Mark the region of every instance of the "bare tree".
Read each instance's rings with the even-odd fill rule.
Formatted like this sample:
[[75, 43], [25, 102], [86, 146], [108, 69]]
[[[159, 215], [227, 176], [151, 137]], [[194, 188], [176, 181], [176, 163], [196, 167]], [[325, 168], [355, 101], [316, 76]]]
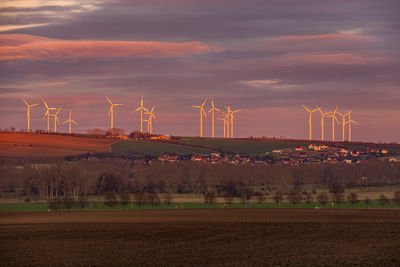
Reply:
[[169, 206], [172, 204], [173, 200], [172, 194], [169, 192], [167, 192], [164, 196], [164, 203], [168, 205]]
[[147, 194], [147, 201], [152, 207], [153, 208], [155, 207], [153, 206], [158, 206], [160, 204], [160, 200], [159, 196], [157, 192], [152, 192]]
[[242, 200], [242, 204], [243, 202], [246, 206], [247, 207], [251, 198], [254, 194], [254, 192], [249, 186], [245, 186], [241, 188], [240, 193]]
[[293, 204], [293, 208], [294, 207], [301, 202], [302, 198], [301, 192], [300, 188], [293, 188], [289, 193], [288, 198], [289, 202]]
[[345, 198], [344, 194], [340, 192], [335, 192], [337, 193], [333, 193], [333, 200], [339, 207], [343, 202], [344, 204]]
[[400, 191], [396, 191], [393, 195], [393, 202], [394, 202], [399, 205], [400, 205]]
[[124, 206], [125, 209], [127, 205], [130, 204], [131, 200], [131, 197], [129, 193], [125, 192], [121, 192], [120, 195], [121, 204]]
[[389, 204], [390, 202], [390, 200], [383, 194], [381, 194], [378, 200], [380, 205], [383, 207], [385, 205]]
[[327, 207], [327, 206], [329, 199], [328, 194], [325, 192], [321, 192], [317, 197], [318, 202], [320, 203], [322, 207]]
[[209, 205], [211, 208], [212, 204], [214, 204], [216, 197], [216, 193], [212, 191], [209, 191], [204, 194], [204, 199], [206, 204], [210, 204]]
[[313, 202], [313, 195], [311, 193], [307, 192], [305, 195], [305, 198], [304, 199], [306, 204], [309, 205]]
[[366, 197], [365, 200], [364, 200], [367, 207], [368, 210], [370, 204], [372, 204], [372, 202], [370, 198]]
[[230, 192], [225, 192], [224, 195], [225, 203], [229, 206], [231, 206], [233, 202], [234, 198], [233, 194]]
[[146, 204], [147, 196], [146, 198], [146, 193], [143, 191], [138, 191], [134, 196], [134, 200], [135, 204], [139, 206], [140, 207]]
[[258, 195], [257, 196], [257, 203], [260, 205], [262, 205], [265, 200], [266, 200], [266, 196], [262, 194]]
[[359, 202], [357, 193], [353, 192], [350, 192], [347, 197], [348, 201], [351, 203], [352, 207], [353, 208], [355, 207], [353, 206]]
[[281, 192], [282, 191], [276, 191], [273, 197], [274, 201], [276, 204], [277, 205], [279, 206], [281, 201], [283, 200], [283, 196]]
[[118, 204], [117, 198], [115, 194], [111, 192], [109, 192], [104, 195], [104, 204], [109, 207], [111, 208], [117, 206]]

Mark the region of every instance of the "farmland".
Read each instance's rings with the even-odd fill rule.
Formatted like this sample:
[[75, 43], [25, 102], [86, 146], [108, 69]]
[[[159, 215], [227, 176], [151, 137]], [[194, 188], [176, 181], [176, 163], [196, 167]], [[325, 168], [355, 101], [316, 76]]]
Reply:
[[2, 256], [2, 265], [10, 266], [33, 265], [55, 265], [59, 266], [86, 265], [106, 266], [113, 265], [171, 265], [175, 266], [222, 265], [240, 266], [249, 265], [263, 266], [270, 265], [325, 265], [329, 266], [346, 265], [371, 265], [398, 266], [400, 262], [400, 212], [396, 210], [338, 210], [284, 209], [209, 209], [205, 210], [107, 211], [84, 212], [80, 211], [60, 212], [2, 212], [0, 219], [0, 252]]
[[127, 153], [144, 154], [156, 156], [164, 154], [164, 153], [180, 155], [191, 154], [209, 154], [213, 152], [212, 150], [198, 147], [181, 145], [177, 144], [172, 144], [156, 142], [142, 141], [135, 141], [122, 141], [115, 143], [111, 145], [112, 151], [116, 153]]
[[61, 158], [69, 155], [73, 155], [90, 152], [106, 152], [110, 151], [110, 144], [116, 141], [114, 139], [92, 138], [46, 134], [11, 133], [0, 133], [0, 158], [52, 158], [56, 157]]
[[293, 148], [297, 146], [308, 146], [309, 143], [300, 141], [269, 140], [234, 139], [206, 138], [196, 138], [186, 137], [176, 141], [177, 143], [208, 148], [215, 150], [218, 150], [230, 153], [249, 154], [265, 154], [265, 152], [270, 152], [276, 149]]

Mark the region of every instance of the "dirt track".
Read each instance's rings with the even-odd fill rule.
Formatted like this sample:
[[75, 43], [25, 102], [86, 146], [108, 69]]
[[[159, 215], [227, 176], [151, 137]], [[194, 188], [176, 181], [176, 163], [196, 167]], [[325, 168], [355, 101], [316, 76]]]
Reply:
[[52, 157], [61, 157], [89, 152], [109, 152], [111, 143], [116, 141], [112, 139], [90, 138], [70, 136], [39, 134], [15, 133], [0, 133], [0, 157], [5, 157], [9, 158], [13, 157], [20, 158], [29, 158]]
[[179, 266], [198, 265], [260, 265], [346, 265], [350, 264], [396, 266], [400, 263], [400, 210], [332, 210], [268, 209], [212, 209], [208, 210], [107, 211], [95, 212], [0, 212], [0, 251], [2, 265], [139, 265], [175, 265]]

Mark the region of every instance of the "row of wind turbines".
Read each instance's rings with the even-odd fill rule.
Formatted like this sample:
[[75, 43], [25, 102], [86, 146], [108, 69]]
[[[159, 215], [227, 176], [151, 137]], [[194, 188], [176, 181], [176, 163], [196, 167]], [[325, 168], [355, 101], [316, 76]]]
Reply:
[[[309, 114], [309, 140], [312, 140], [312, 113], [319, 111], [321, 115], [321, 138], [323, 142], [324, 140], [324, 124], [325, 118], [332, 118], [332, 141], [335, 141], [335, 120], [340, 126], [340, 123], [342, 126], [342, 140], [344, 143], [345, 139], [345, 128], [348, 123], [348, 141], [351, 142], [351, 128], [352, 124], [358, 125], [360, 124], [351, 119], [351, 115], [352, 111], [348, 111], [347, 113], [342, 113], [338, 112], [338, 105], [336, 108], [333, 112], [323, 112], [321, 108], [319, 106], [315, 106], [315, 109], [310, 109], [303, 105], [302, 106]], [[342, 117], [342, 123], [341, 124], [338, 119], [337, 119], [336, 115], [338, 115]]]
[[207, 118], [207, 114], [211, 112], [212, 114], [212, 138], [214, 138], [215, 137], [215, 111], [219, 112], [221, 116], [216, 118], [218, 120], [224, 121], [223, 122], [224, 138], [233, 138], [233, 132], [234, 134], [233, 127], [233, 120], [237, 118], [233, 115], [236, 113], [242, 110], [240, 109], [236, 110], [232, 110], [231, 108], [231, 104], [228, 105], [223, 107], [227, 110], [225, 112], [215, 107], [213, 97], [211, 97], [211, 109], [206, 112], [205, 113], [204, 107], [206, 103], [208, 98], [206, 98], [200, 106], [191, 106], [194, 108], [198, 108], [200, 112], [200, 137], [203, 137], [203, 115]]
[[[141, 99], [141, 103], [140, 107], [136, 109], [131, 111], [132, 112], [140, 111], [141, 132], [143, 132], [143, 122], [147, 122], [147, 131], [151, 134], [153, 129], [152, 124], [152, 120], [155, 119], [156, 121], [155, 113], [154, 115], [155, 103], [150, 110], [143, 106], [143, 97], [142, 95]], [[49, 107], [44, 98], [41, 99], [46, 109], [46, 111], [42, 119], [47, 119], [47, 132], [50, 133], [50, 117], [54, 117], [54, 133], [58, 132], [57, 131], [57, 124], [60, 125], [60, 120], [59, 122], [58, 116], [62, 109], [62, 108]], [[122, 106], [124, 104], [115, 104], [113, 103], [107, 95], [106, 98], [110, 105], [108, 116], [110, 117], [111, 127], [112, 134], [114, 130], [114, 107], [118, 106]], [[27, 131], [30, 132], [30, 108], [40, 105], [38, 104], [29, 104], [25, 99], [21, 99], [25, 104], [27, 108]], [[69, 119], [63, 122], [62, 124], [69, 123], [69, 134], [73, 133], [72, 132], [72, 124], [79, 125], [76, 121], [72, 120], [71, 113], [71, 108], [69, 111]], [[143, 117], [143, 115], [149, 115], [146, 121]]]
[[[50, 132], [50, 116], [54, 117], [54, 132], [57, 132], [57, 123], [60, 124], [60, 122], [58, 118], [59, 113], [61, 112], [62, 108], [50, 108], [44, 99], [45, 98], [42, 98], [42, 102], [43, 102], [46, 108], [46, 111], [44, 116], [43, 119], [47, 119], [47, 132]], [[26, 100], [22, 98], [23, 103], [24, 102], [27, 107], [27, 131], [30, 132], [30, 108], [33, 107], [40, 105], [38, 104], [29, 104]], [[68, 123], [69, 125], [69, 132], [71, 135], [71, 129], [72, 124], [79, 125], [78, 123], [73, 120], [72, 121], [71, 112], [71, 108], [69, 111], [69, 119], [63, 122], [62, 124]], [[51, 112], [54, 111], [53, 113]]]
[[[155, 108], [156, 104], [153, 104], [153, 106], [150, 110], [145, 107], [144, 108], [143, 100], [143, 96], [141, 96], [140, 106], [137, 108], [131, 111], [131, 114], [135, 112], [140, 111], [140, 130], [143, 134], [143, 122], [147, 122], [147, 131], [151, 136], [153, 130], [152, 121], [153, 119], [157, 121], [157, 119], [154, 113]], [[117, 106], [121, 106], [124, 104], [113, 104], [111, 100], [110, 100], [108, 96], [106, 96], [106, 98], [110, 105], [110, 107], [108, 115], [110, 117], [111, 125], [111, 131], [113, 131], [114, 127], [113, 123], [114, 117], [114, 107]], [[147, 119], [147, 120], [143, 118], [143, 115], [149, 115]]]

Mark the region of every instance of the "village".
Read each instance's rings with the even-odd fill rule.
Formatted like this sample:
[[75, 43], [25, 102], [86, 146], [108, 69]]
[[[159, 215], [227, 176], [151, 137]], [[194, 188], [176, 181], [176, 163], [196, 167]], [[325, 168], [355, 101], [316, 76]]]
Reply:
[[212, 153], [209, 155], [185, 155], [181, 156], [165, 154], [158, 157], [158, 161], [165, 162], [189, 161], [213, 164], [227, 163], [236, 164], [265, 164], [265, 165], [278, 163], [290, 165], [311, 164], [320, 164], [324, 163], [333, 164], [358, 164], [361, 162], [373, 159], [385, 160], [391, 162], [400, 162], [400, 155], [395, 153], [391, 153], [386, 149], [368, 148], [364, 150], [351, 150], [339, 147], [332, 147], [324, 145], [317, 145], [311, 144], [307, 147], [297, 146], [294, 148], [289, 148], [274, 150], [271, 152], [267, 152], [263, 155], [246, 155], [219, 153]]

